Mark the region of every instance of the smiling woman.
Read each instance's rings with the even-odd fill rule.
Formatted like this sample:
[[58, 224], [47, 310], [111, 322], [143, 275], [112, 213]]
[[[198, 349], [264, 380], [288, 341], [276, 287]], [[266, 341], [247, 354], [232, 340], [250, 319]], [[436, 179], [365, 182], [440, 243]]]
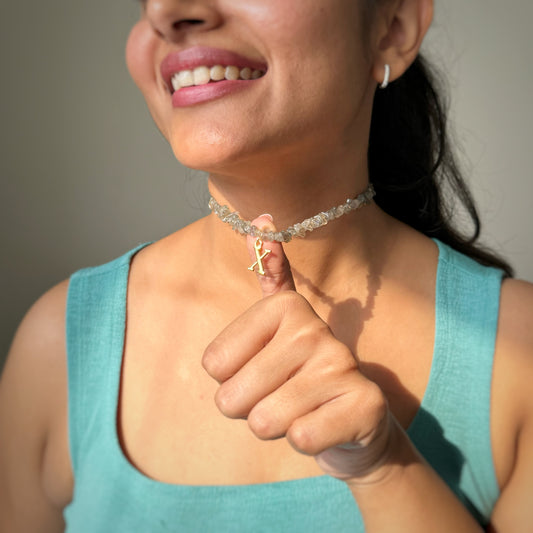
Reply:
[[[0, 447], [0, 530], [21, 532], [308, 531], [526, 531], [531, 522], [533, 410], [529, 389], [533, 368], [532, 285], [514, 280], [506, 262], [477, 244], [477, 212], [449, 148], [443, 105], [420, 49], [433, 17], [432, 0], [292, 0], [146, 0], [127, 42], [127, 64], [155, 122], [181, 164], [207, 172], [212, 213], [159, 241], [139, 246], [108, 264], [79, 271], [41, 297], [26, 315], [15, 337], [0, 385], [0, 435], [9, 436]], [[453, 218], [450, 199], [464, 206], [470, 225]]]

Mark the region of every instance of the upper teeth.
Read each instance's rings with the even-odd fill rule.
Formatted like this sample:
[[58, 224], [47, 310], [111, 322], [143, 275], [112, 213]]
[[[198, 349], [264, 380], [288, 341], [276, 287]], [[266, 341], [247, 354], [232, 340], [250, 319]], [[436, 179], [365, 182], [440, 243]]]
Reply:
[[176, 91], [184, 87], [207, 84], [211, 81], [232, 80], [243, 80], [256, 79], [262, 76], [265, 72], [257, 69], [253, 70], [248, 67], [241, 68], [234, 66], [228, 66], [216, 65], [211, 67], [205, 66], [199, 66], [192, 70], [184, 70], [177, 73], [172, 76], [171, 80], [172, 88]]

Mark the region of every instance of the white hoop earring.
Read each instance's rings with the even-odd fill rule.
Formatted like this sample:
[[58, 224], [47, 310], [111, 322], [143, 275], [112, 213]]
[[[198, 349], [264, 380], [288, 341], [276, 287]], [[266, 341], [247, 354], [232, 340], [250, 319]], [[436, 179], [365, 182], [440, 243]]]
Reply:
[[390, 68], [389, 64], [385, 64], [384, 67], [385, 70], [383, 82], [380, 84], [380, 88], [383, 89], [384, 89], [388, 86], [390, 79]]

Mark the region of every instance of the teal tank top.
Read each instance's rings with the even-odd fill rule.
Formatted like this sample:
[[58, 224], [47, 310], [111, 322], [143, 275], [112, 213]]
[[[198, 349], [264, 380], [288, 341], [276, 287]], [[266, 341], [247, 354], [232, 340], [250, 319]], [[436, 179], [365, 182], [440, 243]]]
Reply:
[[[192, 486], [161, 483], [146, 477], [128, 462], [120, 446], [117, 434], [117, 409], [125, 327], [127, 284], [131, 258], [140, 247], [107, 264], [78, 271], [70, 280], [66, 315], [67, 329], [69, 423], [70, 450], [75, 482], [73, 499], [64, 512], [67, 533], [262, 532], [291, 533], [330, 532], [334, 533], [363, 532], [364, 528], [356, 502], [343, 482], [326, 476], [263, 484], [224, 486]], [[411, 440], [428, 461], [483, 526], [487, 523], [499, 494], [492, 458], [490, 434], [490, 397], [492, 369], [502, 275], [500, 271], [482, 266], [437, 241], [439, 252], [436, 293], [436, 328], [433, 360], [428, 384], [420, 409], [408, 429]]]

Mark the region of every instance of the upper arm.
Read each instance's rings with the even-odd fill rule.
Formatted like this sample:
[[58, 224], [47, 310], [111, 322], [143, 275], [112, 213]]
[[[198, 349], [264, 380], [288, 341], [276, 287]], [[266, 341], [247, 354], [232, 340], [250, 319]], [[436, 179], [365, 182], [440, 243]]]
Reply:
[[518, 533], [529, 531], [533, 522], [533, 345], [533, 284], [514, 280], [509, 280], [504, 283], [502, 290], [501, 307], [494, 367], [492, 413], [492, 434], [494, 457], [501, 490], [501, 494], [494, 510], [491, 522], [492, 531], [500, 533], [510, 531]]
[[72, 486], [72, 476], [68, 456], [65, 327], [65, 311], [68, 282], [63, 282], [48, 292], [33, 305], [20, 325], [12, 344], [0, 382], [0, 531], [6, 531], [51, 533], [63, 530], [62, 508], [68, 503]]

